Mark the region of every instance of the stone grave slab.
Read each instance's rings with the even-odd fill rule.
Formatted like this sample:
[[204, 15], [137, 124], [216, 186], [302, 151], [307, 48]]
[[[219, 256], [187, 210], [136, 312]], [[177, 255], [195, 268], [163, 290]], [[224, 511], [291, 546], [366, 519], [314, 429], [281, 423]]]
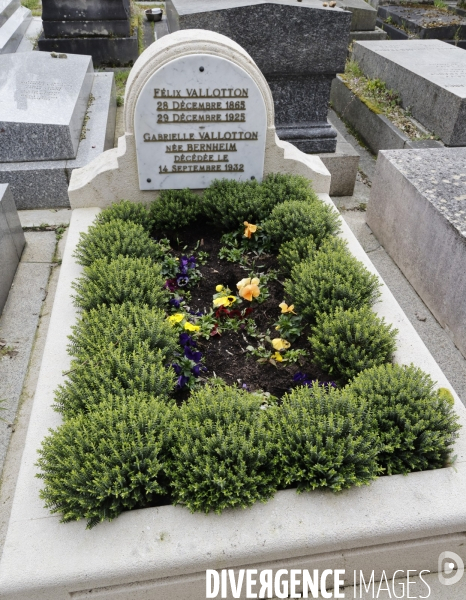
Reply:
[[466, 146], [466, 51], [438, 40], [407, 40], [399, 41], [355, 42], [353, 50], [353, 57], [367, 77], [380, 79], [386, 83], [388, 87], [400, 93], [403, 107], [410, 107], [413, 117], [435, 134], [448, 146]]
[[91, 57], [87, 56], [69, 55], [65, 58], [53, 58], [50, 54], [34, 52], [0, 56], [0, 138], [0, 162], [54, 160], [75, 158], [80, 140], [83, 120], [87, 107], [93, 80], [93, 66]]
[[68, 190], [69, 181], [73, 169], [83, 167], [106, 150], [113, 147], [116, 111], [116, 97], [113, 73], [94, 73], [91, 92], [92, 98], [86, 113], [86, 122], [82, 128], [78, 150], [75, 158], [64, 160], [33, 161], [0, 163], [0, 182], [9, 183], [18, 209], [69, 207]]
[[4, 184], [0, 184], [0, 291], [0, 314], [1, 314], [9, 292], [25, 243], [25, 237], [19, 219], [11, 191], [8, 185]]
[[290, 144], [279, 140], [276, 135], [272, 95], [266, 80], [250, 56], [236, 43], [224, 36], [210, 31], [178, 31], [155, 42], [140, 57], [130, 73], [125, 93], [125, 135], [119, 138], [118, 148], [107, 151], [85, 167], [72, 171], [69, 193], [71, 208], [95, 205], [106, 206], [122, 198], [148, 203], [156, 199], [161, 189], [204, 189], [215, 179], [224, 178], [242, 181], [253, 179], [260, 181], [264, 175], [273, 172], [301, 174], [313, 180], [317, 192], [330, 189], [330, 175], [320, 158], [306, 155]]
[[440, 148], [442, 149], [380, 151], [375, 175], [367, 210], [367, 222], [376, 237], [444, 328], [448, 331], [459, 350], [466, 356], [466, 148]]
[[225, 35], [237, 42], [248, 52], [264, 74], [272, 92], [275, 108], [275, 122], [279, 138], [288, 141], [304, 152], [336, 152], [336, 132], [327, 121], [331, 82], [335, 74], [344, 70], [351, 25], [352, 14], [337, 7], [326, 7], [318, 0], [304, 0], [298, 3], [294, 0], [222, 0], [221, 4], [202, 0], [167, 0], [166, 5], [168, 25], [171, 32], [189, 29], [206, 29]]
[[352, 13], [351, 27], [351, 31], [372, 31], [375, 29], [377, 16], [377, 11], [364, 0], [336, 0], [337, 6]]
[[17, 49], [32, 19], [32, 14], [29, 9], [21, 5], [20, 0], [0, 0], [0, 54], [14, 53]]
[[454, 38], [464, 40], [466, 37], [466, 18], [452, 12], [448, 12], [438, 9], [433, 6], [418, 6], [381, 6], [378, 10], [378, 16], [383, 20], [389, 19], [391, 24], [397, 26], [414, 34], [421, 39], [430, 39], [453, 40]]

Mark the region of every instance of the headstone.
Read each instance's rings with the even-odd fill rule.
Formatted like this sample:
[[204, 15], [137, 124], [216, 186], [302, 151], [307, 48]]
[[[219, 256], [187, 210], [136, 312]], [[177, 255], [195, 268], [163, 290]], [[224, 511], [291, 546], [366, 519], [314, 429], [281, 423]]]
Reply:
[[376, 237], [441, 324], [449, 333], [459, 350], [466, 356], [466, 189], [466, 148], [441, 148], [443, 149], [381, 151], [378, 156], [376, 175], [373, 182], [367, 210], [367, 222]]
[[92, 59], [88, 56], [71, 55], [64, 58], [54, 58], [48, 53], [19, 53], [10, 55], [0, 56], [0, 72], [3, 80], [0, 92], [0, 162], [66, 159], [75, 157], [80, 139], [83, 119], [85, 114], [93, 81], [93, 68]]
[[181, 189], [186, 187], [189, 177], [189, 186], [197, 189], [206, 188], [215, 179], [221, 178], [245, 180], [250, 179], [262, 179], [267, 125], [265, 104], [259, 88], [246, 72], [230, 60], [208, 55], [194, 55], [180, 58], [165, 65], [155, 72], [145, 85], [139, 96], [136, 106], [134, 123], [140, 190]]
[[466, 19], [453, 12], [431, 6], [416, 5], [412, 6], [406, 6], [381, 6], [378, 10], [378, 15], [380, 19], [387, 21], [391, 24], [416, 37], [422, 39], [459, 40], [466, 40]]
[[132, 31], [130, 19], [131, 13], [129, 0], [94, 0], [90, 2], [77, 2], [73, 0], [43, 0], [43, 33], [38, 42], [39, 50], [91, 55], [95, 65], [122, 66], [133, 64], [139, 54], [137, 30]]
[[25, 52], [0, 56], [0, 183], [9, 183], [17, 208], [39, 208], [69, 206], [67, 191], [71, 169], [84, 166], [106, 149], [113, 147], [116, 106], [114, 79], [113, 73], [94, 73], [91, 56], [66, 55], [62, 58], [54, 57], [47, 53], [37, 52]]
[[335, 7], [325, 7], [319, 0], [266, 0], [223, 0], [217, 3], [200, 0], [167, 0], [166, 5], [169, 28], [171, 32], [188, 29], [199, 29], [210, 30], [227, 36], [242, 46], [251, 56], [265, 76], [272, 92], [275, 108], [275, 121], [279, 138], [290, 142], [304, 152], [336, 152], [336, 132], [327, 121], [331, 82], [336, 73], [343, 71], [347, 53], [352, 14]]
[[150, 46], [140, 57], [130, 73], [125, 94], [125, 135], [120, 138], [118, 148], [109, 150], [84, 168], [73, 171], [69, 189], [71, 207], [106, 206], [122, 198], [149, 203], [154, 200], [161, 189], [179, 188], [204, 189], [213, 179], [260, 180], [265, 174], [273, 172], [295, 173], [313, 179], [315, 191], [329, 193], [330, 175], [319, 157], [305, 155], [289, 143], [279, 141], [275, 133], [273, 101], [268, 84], [252, 58], [237, 44], [224, 36], [210, 31], [188, 30], [168, 35]]
[[7, 298], [25, 243], [25, 237], [18, 216], [14, 200], [8, 185], [4, 184], [0, 184], [0, 315], [2, 311]]
[[14, 53], [17, 49], [30, 23], [32, 18], [30, 10], [21, 4], [20, 0], [0, 0], [0, 54]]
[[375, 29], [377, 16], [377, 11], [364, 0], [336, 0], [338, 6], [344, 10], [350, 11], [352, 14], [351, 27], [351, 31], [371, 31]]
[[355, 42], [352, 56], [367, 77], [381, 79], [387, 86], [400, 94], [403, 107], [409, 107], [414, 118], [430, 131], [437, 135], [447, 146], [466, 146], [466, 51], [438, 40], [411, 40], [403, 41]]

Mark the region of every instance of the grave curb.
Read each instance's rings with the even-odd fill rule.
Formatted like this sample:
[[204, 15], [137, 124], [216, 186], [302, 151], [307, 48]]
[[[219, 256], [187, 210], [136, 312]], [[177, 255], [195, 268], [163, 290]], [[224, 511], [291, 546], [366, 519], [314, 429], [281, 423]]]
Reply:
[[[338, 495], [320, 491], [298, 495], [292, 490], [281, 491], [267, 504], [258, 503], [248, 510], [229, 510], [221, 515], [190, 514], [185, 508], [169, 506], [127, 512], [111, 523], [103, 523], [88, 532], [83, 521], [63, 525], [43, 507], [37, 495], [42, 483], [34, 477], [37, 448], [49, 428], [59, 425], [60, 417], [51, 407], [54, 389], [63, 380], [62, 372], [68, 368], [71, 358], [66, 354], [67, 336], [78, 312], [70, 299], [71, 283], [82, 271], [71, 256], [81, 231], [85, 231], [99, 211], [96, 207], [73, 210], [56, 294], [0, 568], [0, 589], [3, 600], [81, 600], [87, 598], [110, 598], [114, 600], [165, 600], [169, 597], [179, 600], [200, 600], [205, 598], [205, 570], [237, 567], [282, 568], [336, 568], [370, 570], [384, 568], [388, 575], [398, 569], [436, 570], [439, 553], [444, 550], [455, 551], [466, 560], [466, 508], [464, 501], [466, 490], [466, 427], [462, 431], [454, 450], [458, 457], [454, 468], [380, 478], [369, 487], [355, 488]], [[396, 354], [397, 363], [414, 363], [430, 374], [440, 387], [452, 388], [387, 287], [383, 284], [381, 301], [375, 311], [399, 328], [399, 348]], [[354, 255], [373, 273], [378, 273], [343, 219], [342, 233]], [[466, 422], [466, 410], [454, 393], [456, 409], [464, 426]], [[321, 194], [322, 199], [334, 206], [327, 194]]]

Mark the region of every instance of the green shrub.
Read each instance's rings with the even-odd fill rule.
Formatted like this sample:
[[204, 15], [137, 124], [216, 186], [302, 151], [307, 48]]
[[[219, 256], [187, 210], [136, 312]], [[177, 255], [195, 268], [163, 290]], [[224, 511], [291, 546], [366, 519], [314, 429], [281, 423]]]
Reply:
[[340, 380], [347, 381], [365, 369], [375, 366], [391, 362], [396, 346], [396, 338], [397, 330], [386, 324], [384, 319], [378, 318], [369, 306], [358, 309], [350, 309], [345, 311], [339, 308], [332, 314], [322, 314], [318, 316], [316, 324], [309, 339], [313, 352], [313, 361], [326, 372]]
[[289, 276], [294, 266], [307, 259], [312, 257], [316, 250], [316, 245], [312, 237], [298, 237], [282, 244], [279, 249], [278, 256], [278, 262], [283, 273], [287, 276]]
[[310, 201], [319, 199], [312, 187], [311, 181], [301, 176], [277, 173], [267, 175], [263, 180], [261, 187], [264, 200], [270, 213], [276, 205], [289, 200]]
[[367, 400], [378, 425], [381, 447], [379, 462], [386, 474], [390, 475], [446, 467], [449, 463], [453, 444], [460, 426], [451, 400], [447, 395], [434, 391], [432, 379], [420, 369], [413, 366], [384, 365], [368, 369], [359, 374], [346, 388], [359, 399]]
[[297, 487], [298, 492], [313, 490], [317, 488], [327, 488], [336, 492], [355, 485], [367, 484], [378, 475], [377, 455], [378, 449], [378, 439], [376, 430], [367, 408], [367, 403], [345, 391], [335, 389], [330, 386], [320, 386], [315, 382], [312, 387], [299, 387], [284, 396], [282, 407], [273, 407], [266, 411], [272, 432], [271, 437], [276, 445], [275, 460], [276, 476], [282, 487]]
[[125, 302], [152, 307], [163, 307], [169, 298], [167, 292], [163, 287], [165, 281], [161, 274], [161, 267], [148, 258], [119, 257], [109, 262], [104, 259], [97, 260], [91, 265], [84, 268], [84, 276], [73, 282], [72, 286], [76, 292], [74, 299], [77, 306], [88, 311], [101, 305], [120, 304]]
[[91, 226], [87, 233], [81, 233], [74, 255], [80, 265], [88, 266], [99, 259], [113, 260], [119, 256], [127, 256], [135, 258], [146, 257], [156, 260], [163, 258], [165, 252], [157, 243], [153, 241], [143, 227], [130, 221], [115, 220]]
[[151, 232], [153, 225], [151, 216], [147, 207], [140, 203], [137, 203], [126, 200], [122, 200], [119, 202], [114, 204], [110, 207], [103, 210], [96, 218], [96, 222], [101, 224], [116, 220], [130, 221], [142, 226], [147, 232]]
[[339, 216], [337, 212], [319, 199], [312, 201], [306, 201], [290, 200], [277, 205], [263, 225], [264, 232], [268, 235], [276, 246], [296, 238], [306, 238], [311, 235], [318, 249], [325, 238], [336, 233], [339, 228]]
[[146, 506], [166, 495], [168, 490], [167, 481], [164, 469], [169, 445], [168, 426], [173, 417], [175, 409], [156, 399], [139, 394], [123, 397], [106, 396], [92, 415], [79, 415], [65, 423], [45, 438], [39, 451], [40, 457], [37, 464], [42, 471], [36, 475], [45, 482], [40, 496], [52, 513], [62, 512], [62, 522], [87, 519], [89, 529], [101, 521], [115, 519], [123, 511]]
[[377, 277], [369, 272], [362, 263], [350, 254], [343, 242], [335, 238], [323, 244], [321, 249], [310, 259], [304, 261], [294, 267], [290, 279], [285, 282], [285, 290], [302, 314], [309, 322], [314, 323], [318, 313], [331, 313], [339, 307], [343, 309], [358, 308], [373, 304], [380, 294], [378, 290], [380, 285]]
[[204, 191], [203, 200], [203, 213], [218, 229], [231, 230], [236, 229], [246, 221], [256, 224], [268, 216], [268, 208], [262, 205], [261, 185], [256, 180], [241, 182], [233, 180], [222, 179], [213, 181], [209, 187]]
[[148, 342], [138, 344], [130, 353], [124, 346], [110, 347], [93, 357], [86, 360], [72, 360], [67, 379], [64, 384], [59, 386], [55, 394], [55, 409], [63, 414], [67, 419], [80, 413], [92, 411], [108, 394], [120, 396], [136, 392], [143, 392], [166, 400], [175, 388], [175, 371], [170, 367], [166, 367], [166, 358], [161, 350], [153, 351], [149, 350]]
[[201, 197], [187, 188], [182, 190], [163, 190], [158, 198], [151, 204], [150, 213], [156, 230], [165, 232], [176, 231], [188, 225], [197, 219], [202, 208]]
[[218, 513], [229, 507], [248, 507], [258, 500], [264, 501], [272, 496], [276, 490], [271, 470], [271, 445], [263, 420], [263, 412], [260, 408], [262, 398], [223, 384], [210, 384], [193, 393], [190, 398], [180, 409], [178, 419], [173, 424], [173, 438], [172, 459], [169, 473], [174, 501], [188, 507], [192, 512], [199, 511], [205, 512], [214, 511]]
[[169, 363], [178, 346], [178, 335], [173, 327], [166, 319], [164, 311], [146, 306], [140, 306], [129, 303], [119, 305], [101, 306], [88, 312], [83, 312], [77, 324], [72, 328], [73, 332], [70, 336], [69, 353], [83, 360], [94, 356], [112, 347], [123, 346], [126, 352], [131, 352], [141, 342], [147, 341], [149, 350], [155, 350], [160, 349]]

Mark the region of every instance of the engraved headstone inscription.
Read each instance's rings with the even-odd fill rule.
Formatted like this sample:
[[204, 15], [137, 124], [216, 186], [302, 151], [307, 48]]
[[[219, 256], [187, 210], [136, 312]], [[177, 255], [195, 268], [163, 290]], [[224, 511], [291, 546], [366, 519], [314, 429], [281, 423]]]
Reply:
[[210, 55], [194, 54], [173, 60], [155, 72], [143, 88], [136, 104], [134, 125], [140, 190], [196, 188], [205, 188], [215, 179], [222, 178], [242, 180], [253, 179], [262, 180], [267, 123], [265, 105], [260, 90], [244, 69], [227, 59]]

